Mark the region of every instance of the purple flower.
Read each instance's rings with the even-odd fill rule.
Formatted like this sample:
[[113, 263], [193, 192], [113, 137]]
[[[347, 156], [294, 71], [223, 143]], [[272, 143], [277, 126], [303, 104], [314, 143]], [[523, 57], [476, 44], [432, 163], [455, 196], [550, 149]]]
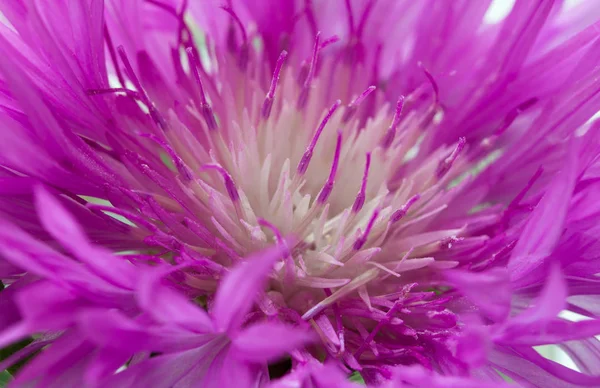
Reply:
[[[351, 374], [371, 386], [491, 387], [512, 384], [539, 386], [600, 386], [598, 283], [599, 253], [600, 127], [594, 117], [600, 109], [599, 10], [591, 1], [573, 5], [553, 0], [517, 0], [505, 16], [490, 20], [491, 1], [307, 0], [264, 1], [108, 0], [14, 0], [0, 5], [6, 20], [0, 27], [0, 181], [0, 307], [0, 345], [4, 348], [0, 371], [10, 367], [14, 386], [65, 387], [194, 387], [307, 387], [354, 386]], [[575, 370], [543, 356], [539, 348], [549, 344], [565, 353]]]
[[[58, 202], [42, 189], [38, 189], [36, 196], [40, 217], [48, 232], [82, 261], [76, 261], [36, 241], [25, 233], [6, 224], [2, 224], [2, 253], [14, 264], [41, 278], [20, 291], [15, 301], [20, 311], [20, 321], [5, 330], [0, 342], [5, 345], [24, 335], [42, 331], [65, 331], [50, 348], [49, 357], [38, 356], [24, 368], [17, 381], [24, 383], [30, 380], [41, 386], [52, 386], [57, 375], [64, 373], [72, 385], [132, 386], [137, 384], [171, 386], [182, 383], [223, 386], [225, 377], [246, 386], [260, 377], [263, 370], [249, 366], [274, 359], [310, 341], [313, 335], [299, 327], [293, 328], [274, 321], [256, 322], [245, 327], [241, 327], [268, 275], [274, 262], [280, 258], [282, 251], [278, 246], [256, 257], [250, 257], [225, 276], [215, 296], [212, 318], [182, 295], [163, 283], [162, 279], [183, 266], [164, 267], [160, 269], [138, 268], [103, 250], [90, 245], [77, 224]], [[80, 364], [57, 366], [55, 355], [64, 352], [72, 352], [73, 359], [82, 358]], [[105, 379], [99, 374], [118, 367], [136, 355], [136, 363], [117, 375]], [[141, 356], [149, 349], [163, 353], [155, 357]], [[165, 376], [165, 368], [175, 368]], [[218, 364], [209, 370], [206, 364]], [[25, 277], [10, 287], [24, 282]], [[273, 341], [263, 341], [266, 335]], [[44, 371], [46, 376], [37, 376]]]

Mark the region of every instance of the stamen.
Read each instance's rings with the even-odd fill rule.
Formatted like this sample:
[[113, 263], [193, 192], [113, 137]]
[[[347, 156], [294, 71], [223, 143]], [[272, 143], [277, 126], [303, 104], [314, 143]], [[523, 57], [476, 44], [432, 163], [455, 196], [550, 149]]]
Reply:
[[407, 213], [410, 208], [414, 203], [420, 199], [420, 194], [416, 194], [408, 200], [401, 208], [394, 212], [390, 218], [390, 223], [392, 224], [397, 222], [401, 220]]
[[392, 320], [392, 316], [395, 312], [400, 306], [399, 301], [396, 301], [386, 314], [385, 317], [380, 320], [375, 327], [365, 339], [359, 348], [354, 354], [354, 357], [357, 358], [363, 353], [366, 348], [371, 342], [384, 325], [388, 324]]
[[346, 0], [345, 3], [348, 16], [349, 34], [351, 36], [353, 35], [354, 31], [354, 20], [350, 0]]
[[191, 66], [193, 70], [193, 74], [196, 80], [199, 87], [200, 91], [201, 102], [204, 104], [207, 104], [207, 100], [205, 94], [202, 82], [201, 81], [199, 72], [197, 66], [197, 60], [193, 53], [193, 51], [191, 47], [186, 48], [186, 52], [190, 61], [190, 65], [194, 65], [195, 66]]
[[[300, 64], [300, 68], [297, 79], [298, 84], [302, 87], [307, 79], [312, 58], [312, 56], [308, 58], [303, 60], [302, 60]], [[319, 52], [323, 49], [339, 40], [339, 37], [336, 35], [334, 35], [329, 38], [323, 41], [320, 46]]]
[[371, 75], [372, 83], [378, 84], [379, 80], [379, 65], [381, 61], [383, 46], [381, 43], [378, 43], [376, 47], [375, 52], [374, 58], [371, 71]]
[[353, 205], [352, 212], [356, 214], [361, 210], [364, 204], [366, 197], [366, 190], [369, 171], [371, 160], [371, 153], [366, 153], [366, 159], [362, 182], [360, 190], [357, 196]]
[[496, 130], [495, 135], [501, 135], [514, 121], [521, 113], [537, 103], [539, 98], [534, 97], [520, 104], [515, 108], [507, 114], [501, 126]]
[[502, 262], [506, 264], [509, 258], [512, 251], [517, 243], [517, 239], [511, 241], [494, 254], [492, 256], [487, 262], [482, 262], [483, 266], [479, 265], [473, 266], [474, 270], [476, 268], [479, 272], [489, 268], [493, 264], [498, 262]]
[[137, 100], [143, 101], [142, 96], [136, 91], [125, 88], [108, 88], [104, 89], [90, 89], [86, 90], [86, 94], [91, 96], [98, 95], [116, 93], [124, 93], [128, 96]]
[[306, 15], [309, 26], [310, 25], [313, 35], [316, 35], [318, 30], [315, 16], [314, 15], [312, 8], [312, 0], [305, 0], [305, 5], [304, 12]]
[[346, 7], [349, 19], [349, 36], [347, 46], [345, 49], [345, 60], [351, 67], [356, 62], [363, 63], [365, 56], [365, 48], [364, 44], [361, 40], [362, 33], [372, 6], [372, 1], [367, 5], [359, 22], [358, 28], [355, 29], [351, 5], [349, 0], [346, 0]]
[[341, 104], [341, 100], [336, 100], [336, 101], [329, 110], [324, 118], [321, 122], [317, 130], [305, 152], [302, 157], [298, 165], [297, 169], [297, 173], [301, 176], [305, 173], [307, 169], [313, 154], [314, 149], [319, 138], [325, 126], [334, 113]]
[[285, 60], [288, 54], [284, 49], [281, 53], [276, 63], [275, 69], [271, 83], [270, 88], [263, 103], [262, 110], [262, 117], [266, 119], [270, 116], [271, 111], [275, 94], [276, 88], [280, 78], [280, 75], [284, 60]]
[[184, 216], [183, 222], [182, 220], [182, 225], [190, 229], [189, 230], [199, 237], [204, 243], [213, 248], [217, 247], [215, 240], [211, 232], [203, 225], [199, 223], [194, 220]]
[[371, 217], [365, 230], [361, 237], [356, 240], [353, 246], [354, 250], [359, 251], [364, 245], [379, 214], [379, 209], [376, 209]]
[[[190, 43], [193, 39], [193, 35], [191, 31], [187, 25], [185, 21], [185, 14], [187, 10], [189, 0], [183, 0], [179, 11], [177, 16], [180, 24], [180, 28], [178, 40], [178, 47], [185, 46], [185, 42]], [[194, 51], [195, 55], [198, 55], [198, 52], [194, 45]], [[184, 32], [188, 34], [184, 42]]]
[[336, 35], [332, 35], [332, 36], [326, 39], [321, 43], [319, 51], [327, 47], [332, 44], [337, 42], [340, 40], [339, 36]]
[[152, 134], [141, 134], [140, 136], [150, 139], [156, 143], [168, 153], [175, 165], [178, 171], [182, 177], [185, 182], [190, 182], [193, 178], [192, 174], [189, 168], [185, 164], [181, 158], [169, 144], [156, 136]]
[[211, 169], [215, 170], [221, 174], [224, 180], [224, 183], [228, 194], [231, 200], [234, 204], [238, 202], [240, 197], [234, 182], [232, 178], [228, 172], [221, 166], [216, 164], [206, 164], [201, 167], [201, 171], [204, 170]]
[[114, 150], [107, 148], [99, 143], [84, 136], [80, 135], [78, 135], [79, 139], [83, 140], [87, 145], [97, 152], [105, 154], [115, 160], [120, 161], [121, 157], [120, 153]]
[[170, 14], [176, 17], [178, 17], [178, 15], [176, 9], [168, 4], [163, 3], [155, 0], [145, 0], [149, 3], [155, 5], [155, 6], [164, 10]]
[[365, 264], [374, 266], [382, 270], [395, 277], [398, 277], [402, 276], [398, 273], [388, 268], [382, 264], [372, 261], [368, 261], [370, 262], [366, 262]]
[[114, 68], [118, 79], [121, 85], [125, 88], [125, 80], [122, 73], [118, 63], [117, 57], [113, 43], [107, 26], [105, 21], [104, 28], [104, 35], [111, 59]]
[[440, 240], [440, 241], [439, 245], [441, 250], [447, 250], [451, 248], [455, 244], [464, 240], [464, 238], [462, 237], [450, 236]]
[[144, 103], [149, 102], [149, 99], [144, 90], [131, 65], [129, 61], [126, 53], [123, 46], [118, 46], [117, 50], [122, 61], [125, 67], [127, 74], [132, 82], [139, 93]]
[[283, 255], [285, 259], [285, 264], [286, 268], [285, 275], [286, 282], [293, 281], [294, 277], [294, 272], [295, 264], [292, 257], [287, 244], [285, 240], [282, 236], [278, 228], [274, 225], [266, 220], [260, 218], [257, 220], [258, 224], [269, 229], [273, 233], [278, 244], [281, 244], [284, 249]]
[[300, 86], [302, 86], [308, 75], [309, 68], [309, 64], [306, 60], [302, 60], [300, 64], [300, 69], [298, 74], [297, 81]]
[[391, 145], [396, 135], [396, 130], [399, 123], [404, 101], [404, 96], [400, 96], [397, 102], [396, 110], [391, 124], [381, 141], [381, 147], [384, 149], [388, 149]]
[[275, 240], [279, 243], [283, 241], [283, 238], [278, 228], [276, 227], [271, 223], [264, 219], [260, 218], [257, 221], [259, 225], [260, 225], [269, 229], [274, 234], [275, 238]]
[[[342, 321], [342, 316], [339, 308], [338, 303], [334, 302], [332, 306], [336, 324], [336, 329], [340, 345], [339, 346], [339, 350], [338, 354], [343, 354], [345, 351], [345, 338], [344, 327]], [[332, 293], [330, 288], [324, 288], [324, 292], [328, 298], [333, 294]]]
[[375, 1], [374, 0], [370, 0], [365, 9], [363, 12], [361, 19], [357, 28], [357, 32], [356, 33], [357, 37], [361, 37], [363, 32], [366, 25], [366, 22], [372, 10], [375, 3]]
[[235, 33], [235, 28], [233, 24], [230, 24], [228, 29], [226, 43], [227, 41], [227, 46], [230, 52], [235, 53], [238, 45], [237, 44], [237, 39]]
[[340, 346], [339, 339], [335, 330], [329, 318], [326, 314], [320, 314], [313, 319], [314, 325], [318, 332], [324, 343], [327, 344], [330, 351], [333, 351], [333, 348]]
[[208, 128], [211, 132], [217, 130], [217, 123], [214, 114], [210, 105], [207, 101], [198, 68], [200, 64], [197, 57], [195, 56], [191, 47], [186, 49], [187, 54], [190, 62], [190, 67], [197, 85], [198, 85], [200, 92], [200, 96], [201, 100], [200, 105], [201, 112], [204, 118]]
[[181, 4], [181, 7], [179, 13], [178, 13], [180, 17], [182, 20], [183, 22], [183, 16], [186, 11], [188, 6], [188, 1], [190, 0], [183, 0]]
[[104, 212], [112, 213], [123, 217], [129, 221], [148, 230], [149, 231], [155, 233], [159, 233], [160, 231], [155, 225], [148, 221], [143, 217], [131, 212], [116, 207], [110, 206], [101, 205], [92, 203], [87, 203], [85, 206], [89, 209]]
[[238, 26], [241, 32], [243, 41], [241, 48], [240, 46], [240, 51], [238, 60], [238, 64], [241, 69], [244, 70], [246, 69], [248, 62], [249, 47], [248, 42], [248, 38], [243, 24], [238, 16], [233, 9], [229, 6], [222, 6], [221, 8], [229, 14]]
[[301, 316], [303, 320], [309, 320], [318, 314], [331, 304], [349, 294], [365, 284], [366, 284], [377, 277], [379, 271], [376, 267], [363, 272], [347, 284], [335, 291], [332, 295], [328, 296], [320, 302], [315, 305]]
[[352, 119], [358, 107], [363, 100], [373, 92], [377, 88], [374, 86], [369, 86], [365, 91], [356, 98], [349, 104], [347, 106], [342, 119], [342, 123], [346, 123]]
[[336, 147], [333, 161], [329, 176], [327, 181], [323, 187], [319, 195], [317, 200], [319, 204], [324, 204], [327, 200], [330, 195], [333, 188], [335, 182], [335, 178], [339, 162], [341, 150], [342, 140], [342, 134], [341, 130], [338, 130], [337, 137]]
[[155, 0], [145, 0], [149, 3], [165, 11], [172, 16], [177, 19], [180, 25], [179, 30], [179, 35], [178, 40], [179, 46], [183, 44], [183, 32], [188, 33], [188, 38], [191, 38], [191, 32], [185, 23], [184, 14], [187, 8], [188, 4], [188, 0], [183, 0], [179, 11], [177, 11], [175, 7]]
[[508, 205], [505, 211], [505, 218], [509, 212], [518, 206], [521, 201], [537, 180], [543, 172], [543, 167], [540, 166], [529, 180], [527, 184]]
[[403, 265], [408, 258], [412, 253], [414, 251], [414, 247], [411, 247], [403, 256], [399, 262], [395, 267], [394, 270], [394, 272], [396, 272], [400, 271], [403, 266]]
[[309, 94], [311, 84], [314, 74], [316, 67], [317, 60], [320, 47], [320, 32], [316, 33], [315, 41], [312, 56], [308, 73], [305, 80], [298, 100], [297, 107], [300, 110], [304, 108], [307, 102]]
[[427, 70], [421, 62], [419, 62], [418, 65], [424, 72], [425, 75], [431, 84], [434, 92], [434, 101], [436, 105], [439, 104], [439, 88], [434, 78], [431, 73]]
[[126, 53], [123, 46], [119, 46], [117, 50], [125, 67], [127, 74], [137, 90], [143, 103], [146, 104], [149, 110], [149, 113], [152, 118], [157, 124], [161, 130], [165, 131], [167, 130], [167, 126], [166, 122], [162, 116], [151, 101], [143, 88], [141, 83], [135, 74], [134, 70], [129, 61]]
[[443, 177], [447, 173], [458, 156], [463, 149], [466, 143], [466, 139], [464, 137], [460, 137], [457, 145], [450, 155], [440, 162], [436, 170], [436, 176], [439, 178]]
[[340, 345], [338, 354], [342, 354], [345, 353], [345, 332], [344, 327], [342, 323], [341, 313], [340, 312], [337, 303], [333, 303], [333, 309], [336, 321], [336, 327]]

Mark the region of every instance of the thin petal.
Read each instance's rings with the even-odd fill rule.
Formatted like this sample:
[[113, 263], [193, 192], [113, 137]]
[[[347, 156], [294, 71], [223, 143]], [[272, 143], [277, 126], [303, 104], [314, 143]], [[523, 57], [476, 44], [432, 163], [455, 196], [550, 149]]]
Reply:
[[448, 271], [444, 274], [454, 287], [478, 307], [485, 314], [495, 321], [500, 321], [507, 317], [510, 311], [511, 294], [509, 276], [506, 270], [500, 268], [496, 268], [483, 273], [471, 272], [460, 270]]
[[572, 147], [562, 170], [554, 179], [543, 197], [530, 217], [512, 253], [508, 266], [512, 281], [516, 282], [525, 277], [542, 264], [545, 257], [549, 255], [557, 244], [559, 238], [563, 231], [563, 227], [571, 197], [576, 182], [578, 161], [575, 147]]
[[77, 315], [77, 320], [82, 334], [86, 335], [90, 341], [102, 347], [107, 347], [127, 351], [132, 354], [142, 351], [166, 352], [186, 350], [202, 345], [214, 339], [214, 335], [200, 335], [173, 328], [167, 328], [146, 327], [132, 320], [116, 310], [90, 309]]
[[41, 186], [38, 186], [35, 191], [35, 197], [37, 210], [43, 225], [50, 234], [66, 248], [96, 271], [100, 275], [104, 278], [125, 287], [133, 287], [133, 267], [124, 261], [118, 260], [108, 252], [91, 245], [80, 226], [72, 216], [64, 209], [60, 203]]
[[234, 267], [230, 273], [225, 276], [218, 289], [215, 298], [215, 303], [212, 313], [218, 329], [227, 331], [234, 330], [240, 327], [246, 315], [250, 310], [259, 292], [264, 286], [275, 262], [281, 259], [286, 249], [283, 245], [278, 245], [267, 250], [251, 256], [245, 259], [244, 262]]
[[539, 322], [548, 321], [554, 319], [566, 307], [567, 287], [564, 277], [558, 265], [553, 265], [550, 270], [550, 273], [542, 291], [532, 307], [527, 310], [514, 319], [514, 321], [524, 325]]
[[239, 358], [256, 362], [265, 362], [274, 360], [313, 341], [315, 338], [314, 333], [309, 332], [301, 328], [275, 323], [264, 322], [253, 325], [239, 333], [233, 340], [233, 347], [236, 352], [236, 356]]
[[204, 380], [207, 374], [213, 367], [213, 363], [224, 356], [221, 354], [227, 350], [222, 348], [227, 344], [224, 338], [216, 338], [215, 340], [208, 343], [201, 347], [187, 351], [153, 357], [135, 365], [107, 379], [103, 382], [103, 386], [109, 387], [145, 387], [168, 388], [176, 386], [180, 382], [184, 380], [189, 376], [193, 377], [196, 383], [201, 384]]
[[[136, 296], [141, 307], [143, 309], [159, 322], [168, 323], [170, 322], [178, 324], [188, 329], [197, 333], [205, 333], [213, 331], [213, 324], [209, 316], [198, 306], [193, 304], [185, 297], [182, 294], [162, 283], [162, 279], [165, 275], [166, 271], [156, 270], [147, 273], [141, 277], [139, 284], [139, 288]], [[167, 269], [172, 271], [172, 267]]]

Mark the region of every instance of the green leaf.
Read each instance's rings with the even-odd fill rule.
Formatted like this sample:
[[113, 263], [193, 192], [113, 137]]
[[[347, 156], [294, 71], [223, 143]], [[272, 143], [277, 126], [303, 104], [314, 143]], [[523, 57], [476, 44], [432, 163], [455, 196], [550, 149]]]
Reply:
[[0, 372], [0, 388], [3, 388], [7, 386], [8, 384], [12, 379], [12, 378], [11, 374], [7, 371], [6, 370], [2, 372]]
[[366, 385], [364, 380], [360, 373], [358, 371], [354, 371], [350, 376], [349, 379], [350, 381], [364, 385]]
[[[2, 361], [9, 357], [13, 354], [22, 349], [34, 341], [32, 338], [27, 338], [20, 341], [0, 349], [0, 361]], [[8, 368], [8, 372], [14, 374], [33, 356], [29, 356]]]

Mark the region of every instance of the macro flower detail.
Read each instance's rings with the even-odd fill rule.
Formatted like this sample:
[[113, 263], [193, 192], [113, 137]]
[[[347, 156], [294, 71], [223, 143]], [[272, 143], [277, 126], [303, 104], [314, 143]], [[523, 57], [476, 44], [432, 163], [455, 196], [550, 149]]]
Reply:
[[[17, 0], [0, 5], [5, 20], [0, 26], [0, 115], [0, 249], [2, 370], [7, 369], [13, 386], [218, 387], [319, 387], [368, 385], [384, 387], [599, 386], [597, 289], [599, 128], [598, 6], [547, 0], [516, 0], [497, 21], [488, 18], [495, 1], [299, 0], [271, 1], [103, 0]], [[565, 353], [570, 367], [545, 357], [541, 345]]]

